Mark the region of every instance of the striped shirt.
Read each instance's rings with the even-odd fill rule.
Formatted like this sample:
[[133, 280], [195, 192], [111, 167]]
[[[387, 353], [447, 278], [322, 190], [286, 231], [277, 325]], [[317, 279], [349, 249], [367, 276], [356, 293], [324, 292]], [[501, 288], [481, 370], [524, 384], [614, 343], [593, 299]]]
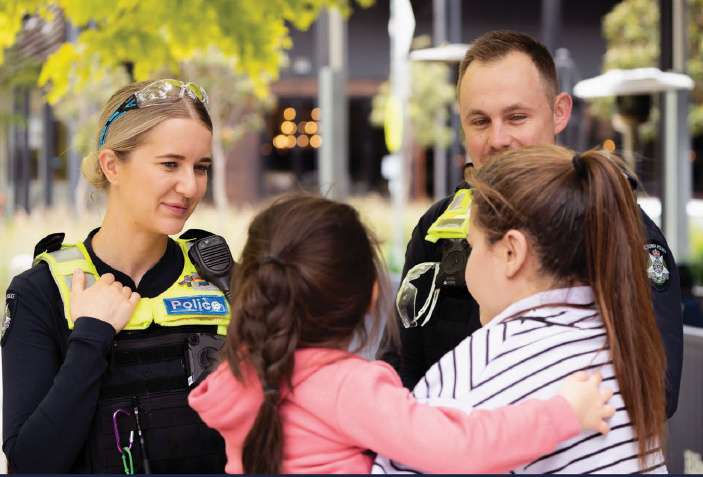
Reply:
[[[662, 453], [658, 449], [649, 454], [644, 468], [640, 470], [637, 441], [620, 393], [608, 349], [606, 328], [596, 309], [591, 287], [574, 287], [539, 293], [512, 305], [440, 359], [417, 384], [413, 393], [419, 401], [438, 406], [459, 408], [468, 412], [472, 409], [490, 409], [516, 403], [528, 398], [548, 398], [557, 393], [564, 378], [580, 370], [601, 372], [604, 385], [612, 387], [615, 393], [610, 402], [617, 411], [609, 421], [610, 433], [606, 436], [594, 433], [583, 433], [559, 445], [554, 452], [513, 470], [517, 473], [630, 473], [634, 472], [663, 473], [667, 471]], [[414, 473], [418, 472], [378, 455], [373, 466], [372, 473]]]

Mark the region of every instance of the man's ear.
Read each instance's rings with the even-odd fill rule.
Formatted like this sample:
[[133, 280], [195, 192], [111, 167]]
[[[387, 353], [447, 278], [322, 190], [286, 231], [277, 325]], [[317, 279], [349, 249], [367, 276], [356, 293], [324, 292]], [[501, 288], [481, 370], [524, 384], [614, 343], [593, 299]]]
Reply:
[[528, 247], [527, 238], [524, 233], [518, 230], [510, 229], [501, 240], [504, 254], [505, 274], [508, 279], [513, 278], [523, 267], [527, 261]]
[[120, 160], [115, 152], [111, 149], [106, 148], [101, 150], [98, 156], [98, 161], [101, 169], [108, 182], [112, 185], [119, 183], [119, 166]]
[[554, 134], [555, 136], [561, 132], [566, 128], [572, 112], [573, 106], [573, 99], [568, 93], [562, 92], [555, 97], [553, 106], [554, 126]]

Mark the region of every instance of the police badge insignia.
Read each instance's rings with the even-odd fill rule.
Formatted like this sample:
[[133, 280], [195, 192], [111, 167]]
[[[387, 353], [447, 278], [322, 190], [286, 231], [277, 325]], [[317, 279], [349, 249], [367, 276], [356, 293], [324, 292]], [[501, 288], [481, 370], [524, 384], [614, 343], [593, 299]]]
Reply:
[[12, 318], [14, 314], [16, 303], [16, 293], [9, 290], [6, 294], [6, 303], [4, 317], [2, 324], [0, 328], [0, 345], [4, 345], [7, 333], [12, 323]]
[[179, 286], [190, 288], [195, 288], [201, 290], [210, 290], [217, 291], [218, 289], [213, 285], [209, 282], [200, 277], [200, 275], [196, 272], [189, 275], [184, 276], [182, 281], [178, 282]]
[[655, 242], [649, 242], [644, 247], [648, 254], [647, 274], [654, 288], [660, 291], [664, 289], [669, 284], [670, 272], [667, 267], [666, 258], [668, 252], [666, 248], [660, 244]]

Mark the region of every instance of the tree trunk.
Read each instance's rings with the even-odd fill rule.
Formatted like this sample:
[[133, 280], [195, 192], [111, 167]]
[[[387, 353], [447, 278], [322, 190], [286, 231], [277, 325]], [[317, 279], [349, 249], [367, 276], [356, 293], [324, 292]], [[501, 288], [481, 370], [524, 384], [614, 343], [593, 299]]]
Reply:
[[426, 183], [426, 149], [423, 147], [415, 143], [412, 147], [413, 154], [412, 155], [413, 168], [412, 181], [412, 190], [411, 195], [414, 200], [424, 200], [427, 198]]
[[220, 131], [219, 122], [215, 116], [213, 127], [213, 176], [212, 180], [213, 194], [213, 199], [216, 209], [227, 209], [228, 203], [226, 188], [226, 157]]

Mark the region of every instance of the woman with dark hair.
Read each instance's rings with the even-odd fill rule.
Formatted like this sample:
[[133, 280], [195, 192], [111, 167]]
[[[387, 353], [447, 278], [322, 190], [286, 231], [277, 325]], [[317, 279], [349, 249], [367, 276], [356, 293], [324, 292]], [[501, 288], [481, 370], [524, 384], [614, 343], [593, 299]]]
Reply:
[[[234, 278], [233, 314], [225, 350], [226, 361], [190, 394], [190, 403], [208, 425], [224, 434], [228, 459], [226, 472], [263, 474], [284, 473], [368, 473], [373, 462], [368, 450], [395, 456], [429, 472], [500, 472], [540, 456], [582, 428], [608, 432], [604, 419], [613, 410], [603, 403], [610, 395], [598, 392], [599, 377], [570, 379], [558, 395], [545, 400], [533, 400], [491, 412], [467, 413], [417, 404], [387, 363], [367, 360], [347, 350], [353, 340], [360, 346], [382, 330], [380, 307], [386, 282], [376, 246], [353, 207], [316, 197], [294, 196], [275, 203], [255, 217]], [[364, 324], [367, 311], [373, 309], [373, 323], [367, 336]]]
[[[611, 430], [607, 437], [585, 432], [559, 445], [554, 452], [512, 470], [518, 473], [654, 473], [667, 472], [661, 447], [666, 423], [664, 382], [665, 354], [652, 309], [646, 259], [641, 249], [643, 228], [634, 197], [620, 159], [600, 150], [580, 154], [555, 146], [525, 148], [504, 153], [479, 169], [470, 179], [473, 189], [468, 240], [471, 250], [465, 273], [467, 286], [481, 307], [482, 327], [434, 365], [414, 389], [415, 398], [437, 405], [449, 405], [466, 411], [492, 408], [550, 395], [563, 378], [577, 371], [600, 370], [604, 382], [615, 392], [612, 403], [617, 410], [609, 422]], [[385, 457], [377, 460], [375, 471], [395, 472], [398, 467]]]
[[101, 115], [96, 150], [83, 160], [82, 172], [90, 184], [107, 193], [106, 211], [101, 226], [89, 233], [83, 242], [63, 244], [64, 234], [52, 234], [35, 247], [35, 266], [14, 278], [8, 290], [2, 341], [3, 385], [3, 450], [8, 458], [10, 471], [40, 473], [149, 473], [223, 472], [225, 463], [224, 444], [218, 434], [207, 428], [187, 404], [190, 374], [187, 352], [199, 343], [216, 343], [218, 330], [223, 334], [230, 317], [224, 293], [202, 279], [187, 254], [195, 236], [173, 239], [168, 236], [179, 233], [205, 193], [211, 160], [212, 123], [206, 107], [208, 97], [200, 86], [171, 79], [129, 84], [110, 97]]

